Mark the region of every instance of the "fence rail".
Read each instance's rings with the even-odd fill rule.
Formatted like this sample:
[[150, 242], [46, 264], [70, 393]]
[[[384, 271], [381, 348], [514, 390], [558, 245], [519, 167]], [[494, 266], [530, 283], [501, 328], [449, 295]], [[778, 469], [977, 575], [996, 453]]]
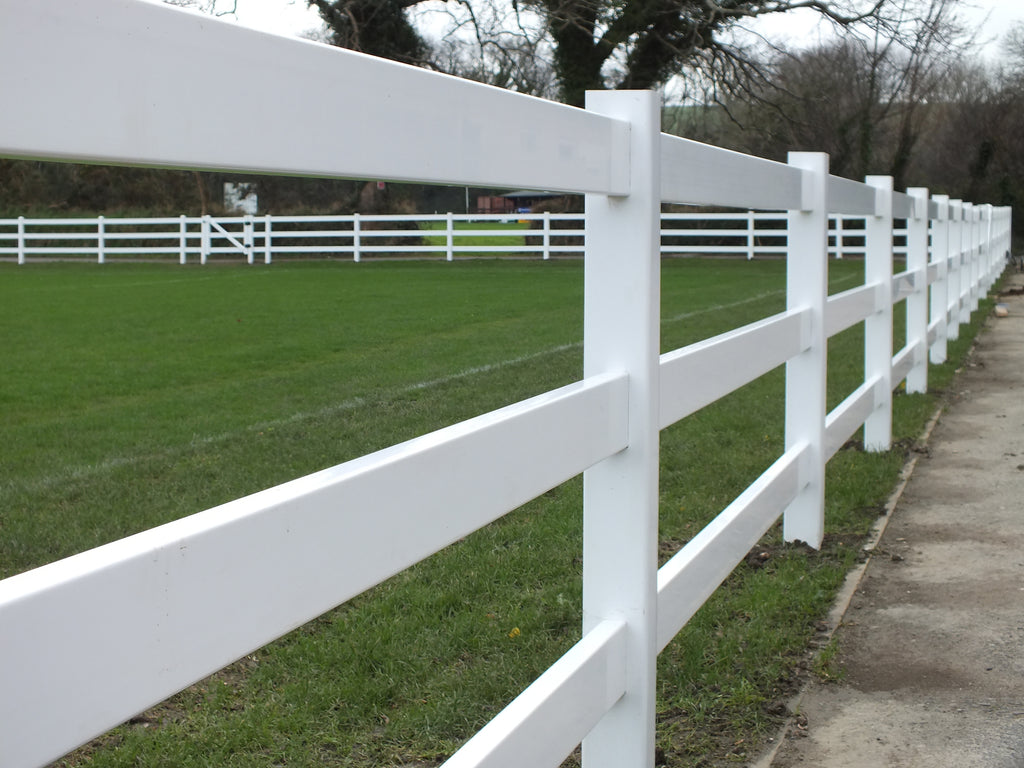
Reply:
[[[658, 99], [653, 92], [589, 93], [587, 110], [578, 110], [311, 43], [267, 36], [164, 6], [130, 0], [73, 0], [57, 5], [0, 0], [0, 102], [17, 105], [0, 125], [0, 156], [45, 158], [585, 192], [584, 376], [569, 386], [0, 582], [0, 762], [13, 768], [41, 765], [579, 473], [584, 474], [583, 639], [450, 759], [448, 766], [558, 765], [581, 739], [586, 768], [654, 764], [655, 656], [781, 514], [787, 541], [822, 542], [825, 461], [862, 424], [870, 451], [890, 446], [892, 390], [904, 379], [910, 392], [926, 388], [929, 356], [936, 363], [1002, 269], [1010, 231], [1010, 210], [892, 189], [891, 178], [869, 177], [864, 184], [830, 176], [827, 155], [794, 152], [785, 165], [659, 134]], [[659, 354], [660, 211], [662, 202], [786, 211], [787, 309], [781, 314], [665, 354]], [[786, 447], [774, 464], [659, 570], [657, 561], [659, 430], [783, 363], [786, 367]], [[865, 325], [865, 381], [829, 414], [825, 404], [827, 337], [860, 321]], [[826, 291], [830, 217], [862, 218], [866, 285], [832, 297]], [[234, 84], [237, 99], [264, 105], [258, 120], [232, 135], [217, 121], [195, 119], [222, 110], [219, 91], [184, 87], [245, 61], [250, 75]], [[893, 350], [893, 302], [906, 296], [907, 334], [903, 348]], [[893, 275], [895, 225], [905, 219], [905, 271]], [[218, 222], [243, 249], [253, 241]]]
[[[94, 257], [102, 265], [108, 257], [127, 258], [177, 257], [180, 264], [209, 262], [210, 258], [244, 258], [247, 263], [271, 263], [276, 258], [349, 256], [357, 263], [365, 257], [408, 256], [454, 260], [457, 256], [519, 255], [543, 258], [583, 254], [584, 214], [546, 212], [533, 214], [456, 214], [394, 215], [216, 216], [144, 218], [32, 218], [0, 219], [0, 256], [16, 256], [18, 263], [53, 257]], [[696, 211], [661, 214], [661, 253], [667, 255], [698, 255], [781, 256], [787, 252], [786, 212], [758, 211], [718, 212]], [[830, 217], [829, 254], [836, 258], [864, 254], [864, 217]], [[905, 254], [905, 229], [895, 230], [895, 253]]]

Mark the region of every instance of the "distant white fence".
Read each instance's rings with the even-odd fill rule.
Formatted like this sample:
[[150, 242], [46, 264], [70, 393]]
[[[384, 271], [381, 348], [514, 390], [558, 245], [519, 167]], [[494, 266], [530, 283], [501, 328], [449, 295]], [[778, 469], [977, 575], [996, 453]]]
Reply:
[[[269, 265], [275, 257], [320, 258], [345, 254], [358, 263], [365, 256], [445, 257], [449, 262], [461, 255], [523, 255], [543, 258], [583, 254], [584, 214], [544, 212], [535, 214], [317, 215], [291, 216], [218, 216], [143, 218], [32, 218], [0, 219], [0, 256], [16, 256], [20, 265], [30, 258], [69, 257], [94, 257], [102, 265], [108, 257], [124, 258], [176, 256], [180, 264], [195, 263], [206, 264], [211, 257], [244, 257], [249, 265], [260, 261]], [[665, 255], [740, 255], [748, 257], [786, 254], [786, 212], [744, 211], [732, 213], [702, 212], [662, 213], [661, 253]], [[838, 257], [864, 254], [864, 218], [830, 217], [829, 254]], [[896, 229], [895, 252], [905, 254], [905, 230]], [[489, 225], [484, 229], [474, 229], [472, 225]]]
[[[0, 582], [0, 764], [12, 768], [45, 763], [574, 476], [584, 473], [583, 638], [448, 761], [447, 766], [557, 766], [581, 740], [586, 768], [654, 765], [656, 656], [781, 514], [786, 541], [822, 542], [825, 461], [863, 424], [866, 448], [880, 451], [891, 444], [891, 391], [904, 379], [910, 392], [927, 387], [928, 359], [944, 360], [945, 347], [1002, 270], [1010, 232], [1010, 210], [949, 200], [920, 189], [896, 193], [888, 177], [860, 183], [829, 176], [827, 155], [795, 152], [785, 165], [659, 134], [658, 97], [653, 92], [598, 92], [579, 110], [311, 43], [268, 36], [156, 4], [119, 0], [81, 0], [55, 4], [0, 0], [0, 102], [10, 107], [0, 125], [0, 156], [44, 158], [586, 192], [585, 329], [583, 378], [569, 386]], [[659, 215], [661, 202], [787, 211], [787, 310], [676, 351], [659, 354]], [[786, 365], [786, 447], [774, 464], [659, 570], [658, 565], [658, 431], [782, 364]], [[863, 218], [866, 284], [831, 297], [826, 289], [829, 215]], [[836, 408], [825, 412], [827, 338], [861, 321], [865, 326], [865, 381]], [[236, 100], [262, 107], [238, 132], [224, 130], [222, 93], [191, 86], [242, 61], [249, 75], [231, 83]], [[893, 275], [894, 218], [906, 220], [906, 270]], [[907, 343], [893, 350], [893, 302], [906, 298]]]

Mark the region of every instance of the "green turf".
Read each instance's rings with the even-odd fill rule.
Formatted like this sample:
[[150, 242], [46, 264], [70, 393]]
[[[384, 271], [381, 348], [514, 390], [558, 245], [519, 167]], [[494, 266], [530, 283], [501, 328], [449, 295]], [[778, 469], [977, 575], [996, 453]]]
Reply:
[[[458, 248], [467, 248], [471, 246], [516, 247], [525, 245], [525, 236], [530, 230], [530, 223], [520, 222], [510, 215], [508, 222], [458, 221], [454, 222], [453, 245]], [[423, 244], [437, 246], [443, 249], [447, 243], [446, 230], [447, 224], [443, 221], [420, 222]], [[461, 234], [468, 231], [501, 231], [514, 233], [497, 235], [483, 235]], [[459, 257], [493, 255], [486, 252], [460, 251]], [[514, 234], [519, 230], [524, 234]]]
[[[250, 267], [107, 264], [0, 265], [0, 323], [6, 332], [1, 378], [0, 568], [9, 575], [371, 451], [578, 379], [582, 355], [582, 262], [496, 261], [301, 264]], [[67, 760], [67, 764], [172, 766], [379, 765], [440, 762], [579, 638], [582, 486], [577, 478], [186, 692]], [[779, 696], [903, 463], [898, 449], [874, 456], [844, 449], [829, 466], [826, 546], [818, 553], [781, 545], [774, 530], [764, 540], [766, 560], [743, 565], [665, 651], [660, 664], [659, 743], [679, 766], [735, 755], [776, 722], [769, 705]], [[661, 534], [664, 558], [699, 530], [782, 452], [782, 373], [779, 369], [662, 433]], [[783, 261], [669, 260], [663, 264], [663, 349], [670, 349], [781, 311], [785, 301]], [[830, 342], [830, 402], [852, 391], [863, 368], [859, 332], [855, 328]], [[897, 438], [915, 438], [936, 402], [934, 395], [897, 397]], [[861, 263], [832, 262], [833, 291], [861, 282]], [[972, 334], [964, 332], [938, 376], [945, 382]]]

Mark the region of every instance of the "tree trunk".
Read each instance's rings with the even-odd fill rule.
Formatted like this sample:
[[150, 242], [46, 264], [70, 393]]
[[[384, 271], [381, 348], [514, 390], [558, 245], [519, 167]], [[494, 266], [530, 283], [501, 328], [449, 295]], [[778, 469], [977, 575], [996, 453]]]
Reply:
[[192, 173], [197, 186], [200, 202], [200, 215], [206, 216], [209, 212], [209, 192], [199, 171], [193, 171]]
[[549, 27], [555, 43], [554, 61], [563, 101], [578, 108], [585, 106], [585, 94], [587, 90], [599, 90], [606, 87], [600, 72], [607, 57], [602, 54], [595, 41], [596, 21], [595, 7], [588, 3], [570, 3], [563, 7], [560, 16], [549, 10]]

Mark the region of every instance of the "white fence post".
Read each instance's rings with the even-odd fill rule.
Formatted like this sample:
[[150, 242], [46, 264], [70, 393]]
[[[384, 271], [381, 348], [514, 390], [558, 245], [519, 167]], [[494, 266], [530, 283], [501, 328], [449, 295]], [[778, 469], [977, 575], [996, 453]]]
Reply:
[[976, 208], [978, 219], [978, 257], [979, 261], [978, 300], [980, 306], [980, 298], [986, 294], [990, 284], [991, 263], [989, 242], [990, 224], [990, 213], [988, 204], [978, 204]]
[[208, 260], [211, 248], [210, 215], [204, 214], [201, 220], [201, 264], [206, 265]]
[[978, 295], [978, 288], [980, 277], [979, 230], [979, 208], [973, 203], [964, 203], [965, 233], [965, 242], [964, 246], [967, 263], [966, 272], [968, 279], [963, 302], [961, 306], [961, 322], [965, 324], [970, 323], [970, 314], [978, 309], [979, 304]]
[[18, 216], [17, 233], [17, 263], [24, 266], [26, 257], [25, 246], [25, 216]]
[[184, 215], [179, 215], [179, 263], [184, 266], [187, 262], [187, 217]]
[[353, 258], [354, 262], [359, 263], [361, 260], [361, 253], [360, 249], [361, 245], [361, 228], [360, 213], [353, 213]]
[[975, 246], [977, 269], [977, 273], [972, 296], [972, 312], [979, 308], [983, 288], [987, 285], [988, 262], [987, 255], [987, 242], [985, 236], [985, 227], [986, 221], [984, 204], [974, 204], [975, 218]]
[[1000, 221], [1001, 223], [1001, 236], [1000, 249], [1004, 255], [1008, 256], [1012, 254], [1012, 208], [1008, 207], [1000, 207], [1001, 215]]
[[972, 204], [973, 223], [972, 232], [972, 250], [974, 266], [971, 290], [971, 311], [975, 312], [979, 308], [980, 302], [979, 292], [985, 278], [985, 255], [983, 249], [984, 244], [982, 235], [983, 217], [983, 207], [979, 204]]
[[747, 260], [753, 260], [755, 255], [754, 251], [755, 247], [755, 216], [753, 211], [748, 211], [746, 216], [747, 230]]
[[802, 541], [816, 548], [820, 546], [824, 531], [824, 491], [827, 341], [824, 330], [824, 310], [828, 292], [828, 199], [829, 157], [823, 153], [791, 152], [788, 157], [790, 165], [803, 170], [802, 209], [788, 211], [787, 311], [806, 309], [810, 312], [805, 349], [786, 363], [785, 424], [785, 447], [787, 451], [803, 443], [807, 445], [806, 461], [802, 473], [803, 488], [784, 512], [784, 540]]
[[983, 247], [985, 256], [984, 261], [985, 271], [984, 269], [983, 295], [987, 295], [991, 287], [1000, 273], [1001, 269], [1000, 262], [1004, 256], [994, 244], [994, 232], [995, 228], [994, 217], [994, 206], [986, 203], [983, 207], [983, 222], [982, 229]]
[[243, 244], [247, 262], [250, 265], [254, 264], [254, 231], [253, 216], [250, 214], [246, 214], [243, 220]]
[[447, 212], [446, 217], [446, 230], [445, 234], [446, 240], [446, 261], [453, 262], [454, 254], [454, 227], [453, 212]]
[[962, 207], [960, 299], [959, 308], [959, 323], [962, 325], [970, 323], [971, 303], [971, 295], [973, 291], [974, 275], [974, 254], [973, 250], [974, 226], [974, 217], [973, 204], [969, 202], [963, 202]]
[[835, 236], [836, 258], [838, 260], [842, 260], [843, 256], [843, 217], [840, 215], [836, 215], [835, 220]]
[[947, 325], [948, 337], [951, 341], [959, 339], [960, 311], [962, 294], [963, 266], [963, 204], [961, 200], [951, 200], [950, 207], [949, 252], [947, 257], [949, 261], [948, 280]]
[[875, 188], [875, 215], [867, 217], [865, 225], [865, 276], [867, 284], [876, 284], [879, 308], [865, 319], [865, 362], [864, 367], [865, 381], [877, 380], [875, 408], [864, 424], [864, 447], [866, 451], [876, 452], [888, 450], [891, 444], [892, 424], [892, 361], [893, 311], [892, 296], [893, 260], [893, 178], [888, 176], [868, 176], [865, 182]]
[[926, 393], [928, 385], [928, 363], [927, 348], [928, 326], [928, 285], [929, 191], [925, 188], [909, 188], [906, 193], [915, 200], [911, 218], [907, 222], [907, 271], [913, 275], [913, 292], [906, 300], [906, 342], [912, 349], [914, 364], [907, 376], [907, 393]]
[[1000, 249], [1006, 255], [1011, 255], [1012, 251], [1012, 208], [1008, 207], [1001, 207], [1001, 242]]
[[268, 265], [272, 263], [272, 217], [269, 213], [264, 216], [264, 263]]
[[618, 197], [590, 194], [586, 198], [586, 231], [584, 376], [613, 371], [629, 372], [629, 447], [584, 472], [583, 620], [586, 633], [608, 618], [627, 623], [626, 692], [583, 741], [584, 768], [616, 768], [654, 765], [658, 494], [658, 463], [660, 238], [659, 103], [655, 91], [603, 91], [587, 93], [587, 109], [629, 123], [629, 196]]
[[943, 364], [947, 358], [948, 316], [949, 297], [948, 284], [949, 258], [949, 195], [936, 195], [933, 199], [937, 206], [937, 218], [933, 221], [931, 230], [932, 244], [932, 255], [931, 260], [936, 266], [936, 280], [931, 284], [930, 303], [930, 322], [936, 324], [936, 338], [930, 349], [930, 359], [933, 364]]
[[1003, 226], [1004, 249], [1006, 254], [1011, 254], [1012, 250], [1012, 221], [1013, 211], [1011, 207], [1007, 206], [1002, 208], [1004, 217]]
[[543, 229], [542, 252], [542, 256], [543, 260], [549, 260], [551, 253], [551, 215], [550, 211], [545, 211], [543, 214]]
[[960, 284], [959, 303], [959, 324], [969, 324], [972, 310], [971, 302], [974, 291], [976, 264], [974, 249], [974, 232], [975, 228], [973, 204], [965, 201], [962, 205], [961, 250]]
[[104, 216], [100, 215], [97, 219], [97, 258], [98, 264], [105, 264], [105, 221]]
[[989, 278], [992, 270], [991, 253], [989, 246], [989, 236], [991, 228], [991, 207], [986, 203], [977, 206], [978, 216], [978, 301], [980, 306], [981, 300], [987, 293], [990, 285]]

